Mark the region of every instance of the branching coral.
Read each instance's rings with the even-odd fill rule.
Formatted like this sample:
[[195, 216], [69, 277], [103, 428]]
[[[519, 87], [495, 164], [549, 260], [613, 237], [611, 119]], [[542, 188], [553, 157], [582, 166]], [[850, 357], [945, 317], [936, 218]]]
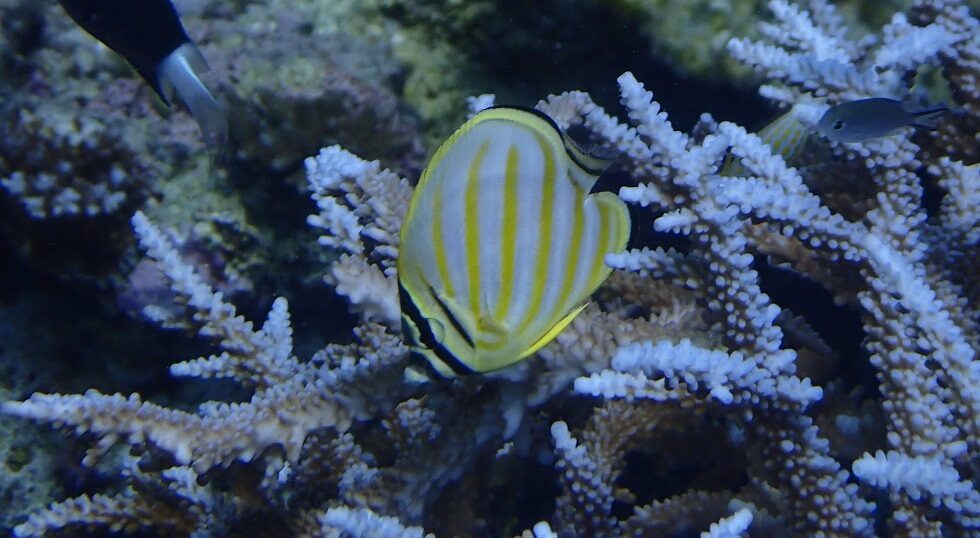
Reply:
[[[798, 530], [849, 533], [869, 532], [869, 505], [857, 496], [856, 486], [846, 484], [847, 473], [829, 456], [827, 443], [819, 438], [809, 419], [799, 412], [821, 396], [821, 390], [794, 376], [794, 351], [781, 348], [782, 331], [774, 322], [780, 311], [759, 288], [757, 273], [750, 267], [752, 260], [739, 206], [717, 198], [728, 179], [714, 175], [730, 142], [723, 134], [709, 136], [697, 145], [687, 135], [673, 130], [665, 115], [629, 73], [620, 78], [624, 102], [638, 127], [619, 124], [581, 94], [567, 94], [557, 99], [565, 118], [573, 117], [569, 110], [576, 107], [584, 125], [617, 145], [635, 161], [634, 170], [640, 178], [653, 176], [651, 183], [623, 190], [621, 197], [645, 204], [656, 203], [666, 210], [655, 224], [660, 230], [690, 234], [699, 266], [679, 266], [666, 252], [634, 251], [608, 260], [622, 267], [646, 268], [651, 273], [679, 273], [679, 279], [695, 290], [728, 351], [693, 346], [690, 342], [643, 344], [622, 348], [612, 360], [612, 369], [576, 382], [576, 390], [595, 395], [680, 402], [686, 406], [702, 405], [706, 397], [736, 410], [750, 406], [754, 409], [746, 425], [749, 442], [758, 445], [748, 453], [763, 459], [750, 462], [754, 480], [782, 489], [792, 486], [804, 494], [787, 499], [776, 499]], [[795, 215], [818, 211], [812, 198], [790, 209]], [[783, 196], [806, 189], [797, 175], [796, 181], [783, 184]], [[787, 168], [772, 157], [766, 164], [783, 171]]]
[[[741, 204], [743, 211], [759, 219], [776, 220], [775, 225], [814, 230], [803, 239], [817, 255], [837, 264], [836, 271], [857, 271], [867, 284], [856, 290], [832, 290], [840, 296], [854, 292], [865, 319], [866, 345], [878, 373], [889, 425], [888, 446], [899, 453], [874, 460], [878, 465], [925, 457], [945, 473], [972, 475], [978, 453], [978, 379], [976, 305], [961, 300], [963, 284], [975, 285], [976, 273], [963, 280], [947, 267], [926, 257], [931, 250], [945, 257], [970, 256], [977, 244], [959, 240], [954, 230], [965, 228], [956, 222], [975, 220], [976, 208], [962, 212], [953, 208], [956, 196], [974, 197], [977, 179], [976, 163], [949, 160], [968, 156], [954, 154], [941, 158], [919, 150], [906, 133], [841, 149], [844, 159], [865, 162], [867, 178], [877, 187], [874, 201], [859, 221], [852, 223], [830, 213], [817, 228], [790, 215], [781, 216], [757, 201], [763, 199], [756, 188], [730, 201]], [[730, 48], [785, 84], [767, 92], [801, 102], [811, 95], [809, 90], [820, 88], [830, 104], [846, 99], [880, 95], [901, 95], [908, 90], [905, 74], [924, 62], [942, 62], [966, 67], [974, 64], [976, 22], [965, 8], [951, 2], [913, 8], [913, 12], [936, 10], [932, 24], [915, 26], [899, 13], [884, 30], [884, 41], [879, 47], [840, 58], [822, 57], [818, 45], [831, 41], [836, 31], [828, 23], [776, 2], [784, 22], [809, 22], [815, 29], [810, 38], [798, 41], [784, 39], [789, 34], [773, 34], [775, 40], [797, 52], [783, 53], [797, 68], [788, 68], [772, 55], [749, 52], [758, 45], [733, 40]], [[905, 532], [940, 532], [942, 520], [951, 519], [955, 528], [976, 530], [975, 516], [968, 503], [943, 515], [892, 489], [895, 512], [890, 524]], [[923, 192], [915, 171], [922, 165], [930, 166], [948, 193], [937, 219], [928, 219], [921, 202]], [[967, 79], [950, 76], [948, 80], [955, 96], [976, 95], [975, 86]], [[957, 132], [956, 123], [974, 124], [976, 115], [965, 102], [964, 119], [951, 122], [947, 129]], [[855, 470], [872, 468], [870, 455], [855, 463]], [[817, 2], [817, 12], [831, 13], [830, 7]], [[769, 176], [785, 181], [786, 173]], [[749, 165], [758, 174], [761, 167]]]
[[8, 112], [0, 121], [6, 134], [0, 144], [0, 186], [17, 198], [33, 218], [76, 216], [96, 216], [115, 212], [126, 206], [134, 206], [145, 194], [143, 180], [136, 180], [148, 176], [150, 167], [100, 119], [80, 115], [74, 116], [48, 104]]
[[[692, 361], [689, 343], [680, 342], [686, 353], [675, 352], [677, 344], [664, 342], [621, 348], [608, 371], [578, 380], [575, 389], [592, 394], [661, 401], [709, 398], [730, 406], [740, 400], [730, 389], [747, 381], [754, 411], [746, 429], [764, 460], [751, 469], [770, 485], [791, 484], [802, 494], [789, 497], [789, 520], [803, 533], [870, 534], [870, 505], [859, 497], [808, 418], [798, 413], [820, 395], [785, 375], [793, 373], [793, 352], [781, 349], [782, 332], [774, 323], [778, 310], [759, 289], [749, 252], [771, 250], [759, 241], [774, 237], [793, 238], [806, 247], [792, 263], [805, 275], [815, 258], [835, 273], [856, 272], [864, 282], [851, 289], [830, 288], [837, 297], [849, 297], [864, 310], [866, 346], [879, 373], [889, 427], [888, 444], [906, 453], [857, 461], [854, 469], [879, 485], [892, 485], [895, 510], [892, 525], [905, 532], [939, 532], [941, 521], [961, 531], [976, 530], [971, 501], [933, 502], [949, 513], [930, 511], [899, 491], [906, 491], [871, 470], [927, 455], [936, 470], [958, 481], [976, 459], [977, 381], [975, 306], [965, 303], [944, 267], [926, 262], [927, 248], [955, 250], [946, 242], [929, 246], [934, 234], [921, 205], [922, 191], [914, 171], [920, 166], [918, 147], [905, 134], [840, 149], [845, 161], [863, 162], [877, 192], [862, 218], [852, 222], [823, 204], [796, 170], [790, 168], [757, 137], [724, 122], [699, 144], [671, 128], [664, 114], [629, 74], [620, 78], [624, 102], [636, 127], [618, 124], [580, 94], [565, 94], [554, 107], [567, 122], [578, 120], [629, 155], [634, 174], [651, 182], [622, 192], [624, 199], [657, 207], [663, 214], [655, 220], [656, 229], [689, 235], [703, 266], [681, 269], [666, 252], [636, 251], [608, 261], [622, 267], [675, 276], [697, 290], [727, 349], [755, 361], [770, 378], [751, 376], [751, 364], [734, 355], [712, 365], [713, 350], [701, 349]], [[763, 29], [778, 45], [732, 40], [730, 51], [785, 83], [764, 88], [763, 93], [800, 106], [812, 106], [811, 121], [830, 103], [862, 97], [905, 94], [905, 73], [923, 62], [960, 57], [967, 65], [973, 57], [957, 51], [974, 36], [961, 30], [976, 25], [964, 9], [947, 5], [933, 25], [917, 27], [899, 13], [885, 30], [881, 46], [846, 44], [832, 7], [814, 2], [812, 14], [778, 0], [771, 5], [783, 24]], [[950, 189], [950, 196], [974, 191], [976, 169], [946, 160], [941, 184]], [[749, 171], [748, 177], [726, 178], [714, 173], [727, 146]], [[727, 372], [738, 372], [742, 380], [716, 381]], [[959, 242], [959, 257], [977, 246]], [[946, 213], [939, 216], [939, 223], [960, 220]], [[961, 88], [951, 79], [955, 94], [972, 93]], [[964, 212], [972, 223], [976, 207]]]
[[[940, 124], [936, 135], [900, 134], [848, 146], [811, 139], [823, 163], [792, 168], [760, 138], [733, 124], [704, 117], [692, 134], [677, 131], [641, 83], [628, 72], [618, 79], [627, 122], [613, 118], [581, 91], [552, 96], [537, 105], [564, 128], [582, 127], [596, 140], [618, 148], [635, 183], [619, 192], [656, 231], [685, 238], [676, 249], [646, 245], [606, 258], [619, 270], [586, 311], [536, 357], [487, 377], [423, 381], [409, 366], [399, 337], [395, 266], [399, 227], [412, 191], [408, 180], [335, 146], [305, 161], [317, 211], [307, 222], [323, 234], [320, 243], [342, 254], [325, 279], [361, 316], [354, 344], [330, 344], [305, 363], [294, 357], [287, 302], [277, 299], [262, 329], [256, 329], [179, 258], [163, 232], [138, 213], [133, 222], [143, 246], [161, 268], [202, 335], [217, 341], [220, 353], [172, 366], [173, 375], [228, 378], [255, 391], [247, 403], [208, 402], [192, 413], [117, 395], [36, 395], [3, 405], [7, 412], [99, 436], [99, 452], [122, 440], [143, 454], [139, 467], [123, 464], [127, 490], [69, 499], [33, 516], [16, 531], [25, 536], [74, 526], [187, 533], [233, 529], [259, 516], [299, 536], [507, 535], [530, 527], [521, 536], [750, 535], [871, 536], [888, 526], [895, 535], [970, 535], [980, 532], [976, 463], [980, 457], [980, 396], [975, 271], [956, 271], [978, 257], [977, 166], [968, 150], [976, 108], [964, 102], [962, 114]], [[976, 96], [975, 18], [955, 2], [916, 6], [887, 25], [880, 41], [848, 39], [832, 6], [816, 0], [806, 9], [776, 0], [770, 4], [777, 21], [761, 28], [768, 41], [731, 40], [731, 53], [773, 79], [762, 94], [793, 107], [800, 122], [810, 126], [832, 104], [869, 96], [902, 97], [920, 65], [941, 64], [955, 96]], [[766, 293], [766, 265], [788, 270], [824, 288], [841, 307], [859, 312], [864, 332], [863, 348], [877, 376], [879, 394], [853, 396], [829, 346], [806, 323], [809, 312], [791, 312]], [[541, 468], [560, 491], [544, 490], [541, 505], [509, 509], [506, 501], [541, 486], [522, 477]], [[885, 432], [881, 438], [862, 439], [863, 455], [839, 444], [868, 422]], [[933, 181], [946, 195], [933, 215], [924, 208], [922, 181]], [[737, 176], [720, 173], [728, 154], [741, 163]], [[888, 503], [872, 503], [875, 488], [888, 493]]]
[[[174, 365], [171, 370], [174, 375], [231, 378], [257, 391], [247, 404], [206, 403], [195, 414], [169, 409], [141, 400], [139, 396], [106, 395], [93, 391], [83, 395], [69, 396], [36, 394], [25, 402], [5, 405], [5, 411], [23, 416], [70, 424], [81, 430], [105, 436], [100, 444], [105, 448], [124, 436], [130, 444], [148, 442], [172, 453], [180, 464], [192, 464], [201, 471], [239, 459], [249, 462], [273, 444], [285, 451], [287, 459], [295, 462], [305, 437], [314, 430], [328, 425], [344, 431], [353, 419], [370, 416], [369, 407], [379, 403], [377, 396], [359, 387], [360, 380], [384, 374], [380, 371], [396, 367], [401, 356], [400, 343], [366, 326], [361, 334], [367, 348], [353, 347], [357, 355], [348, 355], [335, 348], [328, 361], [299, 362], [292, 354], [292, 338], [286, 300], [277, 299], [263, 328], [257, 331], [228, 304], [183, 263], [165, 236], [139, 212], [132, 220], [146, 250], [160, 264], [176, 292], [186, 301], [203, 336], [214, 338], [222, 349], [222, 353]], [[379, 354], [364, 353], [374, 345]]]

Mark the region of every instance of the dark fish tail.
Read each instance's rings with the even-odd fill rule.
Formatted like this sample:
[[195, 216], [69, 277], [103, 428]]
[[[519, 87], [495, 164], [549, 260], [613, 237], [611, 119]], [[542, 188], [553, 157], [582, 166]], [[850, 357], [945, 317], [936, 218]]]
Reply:
[[935, 130], [941, 117], [949, 111], [948, 107], [942, 105], [917, 111], [910, 113], [913, 118], [912, 125], [929, 130]]
[[175, 92], [186, 105], [199, 125], [207, 145], [214, 153], [215, 162], [219, 159], [227, 140], [228, 130], [225, 112], [200, 79], [198, 73], [208, 70], [205, 60], [193, 43], [187, 42], [176, 49], [159, 63], [156, 77], [159, 81], [162, 94], [168, 101]]

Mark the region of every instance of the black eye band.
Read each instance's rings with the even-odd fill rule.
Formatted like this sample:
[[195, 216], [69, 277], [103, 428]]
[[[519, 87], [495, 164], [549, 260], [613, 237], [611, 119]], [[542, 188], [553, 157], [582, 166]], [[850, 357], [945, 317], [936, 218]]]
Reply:
[[437, 340], [428, 321], [422, 315], [404, 287], [399, 284], [399, 296], [402, 312], [416, 327], [419, 333], [419, 343], [431, 350], [434, 354], [454, 372], [458, 375], [466, 375], [474, 373], [473, 369], [469, 367], [454, 355], [441, 343]]
[[434, 289], [430, 286], [428, 290], [431, 296], [436, 302], [440, 309], [450, 322], [453, 327], [462, 337], [470, 347], [476, 347], [472, 338], [459, 321], [452, 313], [444, 301], [442, 301], [436, 293]]

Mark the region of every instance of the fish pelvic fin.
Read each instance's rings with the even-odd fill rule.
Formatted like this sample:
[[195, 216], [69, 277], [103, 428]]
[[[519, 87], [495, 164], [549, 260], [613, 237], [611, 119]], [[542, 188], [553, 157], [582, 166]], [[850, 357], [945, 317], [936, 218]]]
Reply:
[[224, 109], [214, 98], [199, 78], [198, 73], [209, 70], [206, 62], [194, 43], [187, 42], [177, 48], [161, 62], [157, 69], [157, 79], [161, 96], [168, 105], [175, 94], [183, 101], [198, 124], [208, 148], [215, 153], [215, 157], [221, 154], [228, 138], [227, 118]]

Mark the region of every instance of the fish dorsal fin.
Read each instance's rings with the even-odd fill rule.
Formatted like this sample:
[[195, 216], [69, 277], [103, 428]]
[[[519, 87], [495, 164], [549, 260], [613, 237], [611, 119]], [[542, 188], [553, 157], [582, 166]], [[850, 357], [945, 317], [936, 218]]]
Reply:
[[[624, 250], [629, 239], [631, 222], [627, 208], [620, 198], [611, 192], [599, 192], [588, 197], [587, 202], [592, 201], [598, 209], [600, 222], [599, 227], [605, 231], [606, 235], [605, 239], [601, 239], [602, 243], [600, 251], [606, 253], [620, 252]], [[591, 295], [605, 280], [613, 270], [605, 262], [605, 253], [591, 261], [589, 287], [587, 295]]]
[[586, 192], [590, 192], [601, 174], [610, 166], [613, 160], [613, 156], [602, 156], [598, 150], [585, 150], [581, 145], [565, 132], [561, 131], [562, 140], [567, 154], [574, 166], [569, 167], [570, 177]]
[[571, 145], [554, 123], [540, 113], [511, 108], [492, 108], [480, 112], [453, 134], [435, 153], [416, 188], [402, 229], [398, 266], [399, 281], [409, 298], [416, 319], [432, 318], [441, 320], [446, 332], [441, 349], [425, 355], [439, 372], [460, 371], [459, 364], [478, 373], [499, 369], [537, 351], [568, 325], [611, 270], [603, 263], [607, 254], [624, 250], [629, 234], [629, 217], [624, 203], [612, 193], [589, 194], [601, 161]]

